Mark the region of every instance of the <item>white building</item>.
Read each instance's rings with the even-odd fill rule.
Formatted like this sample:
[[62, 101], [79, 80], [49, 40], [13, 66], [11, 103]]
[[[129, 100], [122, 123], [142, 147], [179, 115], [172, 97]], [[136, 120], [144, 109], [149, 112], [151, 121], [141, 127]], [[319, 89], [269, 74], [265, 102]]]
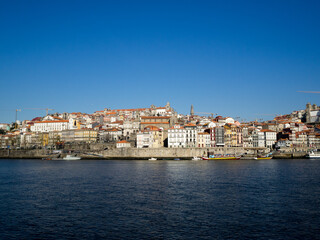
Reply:
[[147, 148], [152, 147], [153, 141], [153, 136], [152, 132], [148, 131], [142, 131], [137, 133], [137, 148]]
[[233, 118], [229, 117], [225, 118], [225, 123], [228, 124], [229, 123], [230, 124], [234, 124], [235, 122]]
[[124, 140], [117, 142], [116, 145], [117, 148], [130, 148], [131, 147], [130, 143], [125, 140]]
[[168, 130], [168, 147], [171, 148], [181, 148], [186, 147], [186, 131], [182, 126], [178, 125], [175, 125], [169, 129]]
[[272, 148], [272, 146], [276, 143], [277, 139], [276, 132], [271, 130], [264, 129], [259, 131], [264, 133], [265, 147]]
[[43, 132], [60, 131], [65, 130], [69, 128], [69, 121], [67, 120], [59, 120], [57, 121], [38, 121], [34, 122], [34, 125], [30, 127], [32, 128], [30, 130], [33, 132]]
[[7, 130], [11, 129], [10, 128], [10, 125], [6, 123], [0, 123], [0, 129]]
[[253, 131], [252, 136], [253, 143], [253, 147], [267, 147], [272, 148], [272, 147], [276, 142], [277, 139], [276, 132], [271, 130], [265, 129], [259, 130], [257, 129]]
[[264, 133], [257, 129], [253, 131], [252, 136], [253, 143], [253, 147], [265, 147], [265, 140]]
[[184, 126], [186, 134], [186, 147], [196, 147], [197, 145], [197, 126], [195, 124], [189, 123]]

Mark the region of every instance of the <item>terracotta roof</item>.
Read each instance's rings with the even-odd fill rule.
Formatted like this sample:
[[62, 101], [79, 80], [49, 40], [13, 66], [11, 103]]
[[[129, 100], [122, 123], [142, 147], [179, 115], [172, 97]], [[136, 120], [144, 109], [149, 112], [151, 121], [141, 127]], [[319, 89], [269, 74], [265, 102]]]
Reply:
[[34, 123], [60, 123], [65, 122], [66, 123], [70, 121], [67, 120], [60, 120], [56, 121], [37, 121]]
[[139, 124], [169, 124], [169, 122], [142, 122]]
[[160, 116], [141, 116], [141, 119], [170, 119], [170, 117]]
[[186, 127], [193, 126], [197, 126], [195, 124], [189, 123], [184, 126]]
[[259, 131], [262, 132], [276, 132], [268, 129], [263, 129]]
[[146, 131], [161, 131], [161, 129], [155, 126], [147, 126], [143, 129]]
[[120, 131], [122, 131], [116, 128], [111, 128], [113, 129], [108, 129], [105, 131], [111, 132]]

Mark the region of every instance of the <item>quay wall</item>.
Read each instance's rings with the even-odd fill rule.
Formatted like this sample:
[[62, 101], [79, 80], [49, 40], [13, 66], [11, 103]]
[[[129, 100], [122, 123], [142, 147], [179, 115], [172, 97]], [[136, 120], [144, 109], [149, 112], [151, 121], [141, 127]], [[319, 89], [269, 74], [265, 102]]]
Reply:
[[[191, 158], [195, 156], [207, 156], [208, 152], [216, 154], [234, 154], [239, 155], [249, 151], [243, 148], [230, 148], [224, 147], [226, 148], [145, 148], [141, 149], [135, 148], [115, 148], [104, 150], [92, 150], [84, 149], [81, 151], [77, 151], [78, 155], [85, 159], [94, 159], [98, 158], [107, 159], [142, 159], [154, 157], [161, 159], [170, 158]], [[43, 149], [35, 149], [31, 150], [15, 149], [17, 150], [9, 149], [2, 149], [0, 152], [0, 158], [13, 158], [24, 159], [40, 158], [47, 157], [51, 152], [51, 150]], [[66, 155], [65, 152], [62, 156]]]
[[[174, 158], [189, 159], [195, 156], [207, 156], [208, 152], [216, 154], [233, 154], [240, 155], [245, 153], [252, 154], [257, 154], [257, 149], [243, 148], [230, 148], [224, 147], [226, 148], [152, 148], [145, 148], [141, 149], [135, 148], [113, 148], [105, 150], [91, 150], [85, 149], [75, 152], [79, 155], [84, 159], [147, 159], [153, 157], [161, 159], [170, 159]], [[48, 157], [51, 152], [50, 150], [44, 149], [23, 150], [23, 149], [16, 150], [10, 149], [2, 149], [0, 152], [0, 158], [25, 159], [34, 159]], [[288, 158], [302, 158], [306, 156], [306, 151], [289, 151], [287, 152], [278, 152], [273, 154], [273, 158], [281, 159]], [[264, 152], [268, 149], [259, 149], [260, 153]], [[65, 156], [68, 153], [62, 153], [61, 157]]]
[[154, 157], [159, 159], [164, 158], [162, 159], [169, 158], [191, 158], [195, 156], [207, 156], [208, 152], [218, 154], [235, 154], [239, 155], [245, 153], [244, 148], [144, 148], [140, 149], [136, 148], [123, 148], [119, 149], [114, 149], [106, 150], [99, 153], [105, 158], [141, 158], [141, 159]]

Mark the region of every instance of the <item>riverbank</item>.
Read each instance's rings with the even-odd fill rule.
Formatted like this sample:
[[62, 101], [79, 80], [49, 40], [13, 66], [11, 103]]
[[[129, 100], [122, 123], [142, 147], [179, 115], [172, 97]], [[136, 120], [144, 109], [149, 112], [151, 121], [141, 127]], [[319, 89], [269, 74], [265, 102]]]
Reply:
[[[217, 154], [230, 154], [239, 156], [245, 154], [257, 155], [258, 153], [266, 153], [268, 149], [244, 148], [156, 148], [152, 149], [147, 148], [143, 149], [133, 148], [116, 148], [112, 149], [97, 151], [89, 151], [87, 150], [71, 152], [84, 159], [102, 159], [109, 160], [114, 159], [129, 160], [144, 159], [146, 160], [152, 157], [163, 160], [168, 159], [168, 160], [178, 158], [182, 160], [190, 159], [196, 156], [207, 156], [212, 153]], [[48, 157], [63, 157], [68, 154], [68, 150], [64, 150], [59, 156], [51, 151], [53, 150], [43, 149], [24, 150], [22, 149], [2, 149], [0, 152], [0, 158], [17, 159], [40, 159]], [[283, 153], [277, 152], [273, 154], [273, 158], [278, 159], [283, 159], [304, 158], [306, 154], [306, 151], [293, 151], [293, 148], [292, 151]]]

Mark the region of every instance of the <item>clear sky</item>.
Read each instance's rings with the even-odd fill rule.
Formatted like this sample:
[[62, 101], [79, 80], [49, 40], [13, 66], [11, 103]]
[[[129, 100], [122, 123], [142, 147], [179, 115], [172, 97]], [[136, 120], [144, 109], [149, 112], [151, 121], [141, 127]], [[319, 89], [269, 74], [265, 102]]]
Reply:
[[281, 1], [277, 0], [253, 1], [210, 0], [206, 1], [169, 0], [127, 1], [83, 1], [79, 0], [71, 1], [64, 0], [46, 1], [0, 1], [0, 78], [1, 82], [0, 107], [0, 122], [12, 122], [15, 118], [15, 108], [23, 109], [18, 114], [18, 119], [22, 120], [44, 115], [46, 110], [34, 110], [26, 108], [53, 108], [57, 112], [70, 112], [79, 111], [89, 113], [106, 108], [129, 108], [148, 107], [152, 104], [162, 107], [169, 101], [177, 112], [186, 114], [190, 112], [190, 105], [194, 105], [195, 112], [210, 112], [225, 116], [238, 117], [248, 120], [259, 118], [272, 119], [267, 114], [285, 114], [295, 110], [304, 109], [307, 102], [319, 104], [320, 94], [297, 93], [297, 91], [320, 91], [320, 1]]

